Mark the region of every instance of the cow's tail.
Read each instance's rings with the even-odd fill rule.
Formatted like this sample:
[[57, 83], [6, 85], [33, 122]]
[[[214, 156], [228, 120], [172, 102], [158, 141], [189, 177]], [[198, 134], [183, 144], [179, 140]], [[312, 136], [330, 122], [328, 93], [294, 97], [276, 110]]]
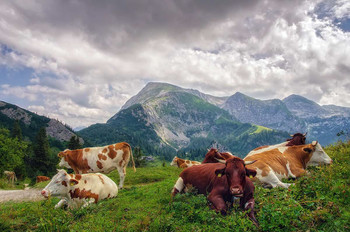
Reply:
[[135, 164], [132, 152], [132, 149], [130, 145], [128, 144], [130, 151], [130, 155], [132, 160], [133, 168], [134, 172], [136, 172]]

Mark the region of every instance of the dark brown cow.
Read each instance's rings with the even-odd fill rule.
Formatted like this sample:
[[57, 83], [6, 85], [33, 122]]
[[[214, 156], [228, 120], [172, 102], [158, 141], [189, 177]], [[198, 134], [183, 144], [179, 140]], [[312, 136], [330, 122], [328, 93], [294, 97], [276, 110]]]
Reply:
[[36, 179], [36, 183], [38, 183], [50, 180], [50, 178], [46, 176], [37, 176]]
[[254, 185], [248, 176], [256, 176], [256, 171], [247, 168], [244, 166], [254, 162], [245, 162], [241, 159], [234, 156], [226, 161], [225, 164], [219, 163], [207, 163], [190, 167], [182, 171], [173, 189], [172, 196], [173, 198], [177, 193], [181, 192], [189, 186], [195, 187], [198, 191], [198, 193], [208, 195], [207, 199], [211, 203], [211, 208], [225, 215], [227, 212], [227, 207], [226, 202], [232, 202], [233, 197], [240, 197], [240, 207], [244, 210], [249, 210], [248, 216], [257, 227], [258, 223], [254, 215]]
[[304, 145], [305, 145], [306, 139], [306, 137], [307, 133], [303, 134], [301, 133], [297, 133], [293, 135], [291, 135], [292, 138], [285, 140], [287, 141], [289, 142], [284, 146]]
[[221, 153], [217, 151], [219, 150], [212, 148], [211, 148], [205, 156], [204, 161], [203, 159], [202, 164], [207, 163], [216, 163], [220, 162], [217, 160], [226, 160], [230, 158], [234, 157], [231, 153], [227, 152]]

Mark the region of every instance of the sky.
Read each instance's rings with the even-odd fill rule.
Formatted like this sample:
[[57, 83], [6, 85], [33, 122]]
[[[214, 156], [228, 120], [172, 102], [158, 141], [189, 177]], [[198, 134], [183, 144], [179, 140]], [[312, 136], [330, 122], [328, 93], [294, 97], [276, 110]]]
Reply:
[[166, 82], [185, 88], [191, 88], [216, 96], [229, 96], [238, 91], [258, 99], [282, 99], [292, 94], [301, 95], [322, 105], [331, 104], [350, 107], [350, 0], [274, 0], [232, 0], [211, 1], [207, 0], [152, 0], [144, 1], [134, 0], [116, 1], [100, 0], [44, 0], [12, 1], [1, 0], [0, 5], [0, 100], [19, 106], [42, 115], [58, 119], [74, 128], [88, 126], [95, 123], [103, 123], [116, 113], [129, 98], [136, 94], [149, 82]]

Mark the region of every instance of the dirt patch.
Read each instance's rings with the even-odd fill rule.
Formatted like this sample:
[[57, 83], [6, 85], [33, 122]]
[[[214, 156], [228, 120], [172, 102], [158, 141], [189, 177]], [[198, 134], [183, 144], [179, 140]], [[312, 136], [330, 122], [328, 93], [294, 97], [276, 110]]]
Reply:
[[41, 189], [30, 189], [26, 190], [0, 190], [0, 203], [10, 201], [36, 201], [42, 200], [46, 199], [42, 196], [41, 195]]

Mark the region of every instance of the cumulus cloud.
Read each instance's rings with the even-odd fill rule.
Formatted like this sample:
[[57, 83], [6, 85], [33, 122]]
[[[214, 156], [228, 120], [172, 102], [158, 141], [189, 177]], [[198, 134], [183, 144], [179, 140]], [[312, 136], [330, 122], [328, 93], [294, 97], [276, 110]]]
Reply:
[[0, 86], [1, 95], [27, 99], [29, 109], [60, 119], [73, 126], [86, 126], [98, 122], [104, 122], [119, 110], [125, 101], [140, 90], [149, 81], [163, 81], [189, 88], [194, 88], [213, 95], [227, 96], [239, 91], [254, 97], [265, 99], [274, 98], [283, 98], [293, 93], [302, 95], [322, 104], [334, 104], [350, 106], [348, 88], [350, 81], [347, 77], [350, 69], [349, 32], [344, 31], [335, 24], [334, 19], [349, 19], [349, 3], [343, 0], [333, 1], [302, 1], [259, 1], [255, 0], [243, 1], [166, 1], [156, 0], [144, 2], [135, 0], [121, 1], [51, 1], [42, 2], [36, 1], [9, 1], [0, 3], [0, 44], [6, 47], [0, 53], [0, 65], [12, 68], [19, 66], [29, 67], [36, 71], [28, 78], [28, 86], [19, 86], [13, 82]]

